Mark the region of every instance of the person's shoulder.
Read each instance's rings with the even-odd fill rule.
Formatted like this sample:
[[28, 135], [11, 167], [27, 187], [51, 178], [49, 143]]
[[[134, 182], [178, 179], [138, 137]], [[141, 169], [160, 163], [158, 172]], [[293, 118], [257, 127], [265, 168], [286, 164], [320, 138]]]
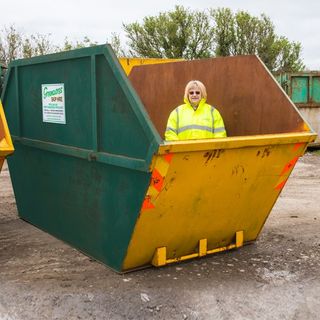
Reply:
[[216, 109], [217, 108], [213, 105], [206, 103], [205, 102], [204, 107], [210, 109], [212, 111]]
[[175, 108], [174, 108], [172, 112], [177, 112], [185, 108], [186, 106], [186, 104], [182, 104], [180, 105], [179, 105]]
[[209, 107], [211, 111], [215, 111], [219, 113], [219, 111], [215, 105], [207, 104], [206, 102], [206, 106], [208, 109]]
[[178, 106], [174, 108], [170, 113], [169, 118], [176, 117], [179, 110], [179, 107], [181, 106]]

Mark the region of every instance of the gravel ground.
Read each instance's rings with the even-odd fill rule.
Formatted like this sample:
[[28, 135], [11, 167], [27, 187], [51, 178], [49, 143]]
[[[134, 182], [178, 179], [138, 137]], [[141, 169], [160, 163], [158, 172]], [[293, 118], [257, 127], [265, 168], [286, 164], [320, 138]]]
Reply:
[[0, 320], [57, 319], [255, 319], [320, 319], [320, 153], [309, 153], [301, 158], [277, 202], [259, 238], [255, 243], [236, 250], [162, 268], [151, 268], [123, 275], [118, 274], [67, 245], [18, 218], [16, 206], [8, 170], [5, 164], [0, 175]]

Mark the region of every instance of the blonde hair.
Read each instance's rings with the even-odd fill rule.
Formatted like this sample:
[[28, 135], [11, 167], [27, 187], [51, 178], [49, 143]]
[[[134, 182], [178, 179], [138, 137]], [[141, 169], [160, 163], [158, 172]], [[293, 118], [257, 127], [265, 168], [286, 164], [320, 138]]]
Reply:
[[188, 82], [185, 88], [184, 98], [188, 100], [188, 94], [191, 87], [198, 87], [200, 92], [201, 92], [201, 98], [207, 99], [207, 93], [206, 88], [203, 83], [198, 80], [192, 80]]

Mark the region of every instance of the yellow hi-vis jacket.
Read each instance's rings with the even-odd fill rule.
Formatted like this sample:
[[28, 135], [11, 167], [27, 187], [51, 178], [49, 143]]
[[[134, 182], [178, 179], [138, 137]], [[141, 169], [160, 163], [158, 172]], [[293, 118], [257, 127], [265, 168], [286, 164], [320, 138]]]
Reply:
[[200, 102], [197, 109], [195, 111], [188, 100], [184, 100], [185, 104], [179, 106], [170, 113], [165, 134], [165, 140], [169, 141], [182, 140], [196, 139], [219, 138], [226, 137], [226, 132], [223, 120], [218, 110], [205, 102], [207, 101], [203, 98]]

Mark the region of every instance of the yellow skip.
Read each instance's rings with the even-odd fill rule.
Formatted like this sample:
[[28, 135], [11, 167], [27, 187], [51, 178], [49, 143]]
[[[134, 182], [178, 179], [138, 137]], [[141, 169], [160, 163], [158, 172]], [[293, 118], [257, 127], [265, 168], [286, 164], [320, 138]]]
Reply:
[[0, 158], [4, 159], [7, 155], [11, 154], [14, 150], [11, 138], [7, 124], [3, 108], [1, 101], [0, 102]]

